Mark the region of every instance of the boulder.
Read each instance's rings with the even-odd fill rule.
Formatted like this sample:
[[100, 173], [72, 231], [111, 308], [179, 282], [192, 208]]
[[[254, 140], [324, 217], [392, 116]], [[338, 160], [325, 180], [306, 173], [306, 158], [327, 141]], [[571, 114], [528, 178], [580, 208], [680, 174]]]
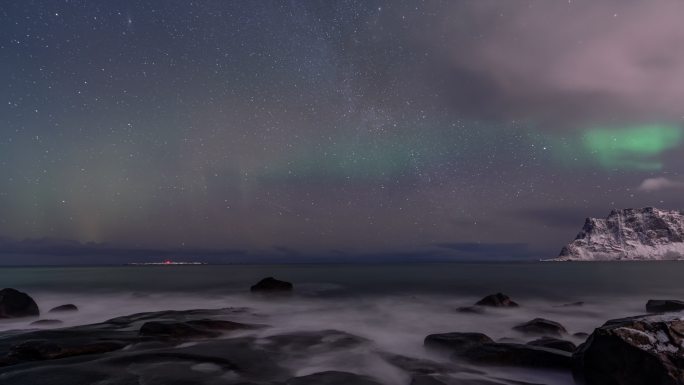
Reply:
[[192, 320], [184, 322], [170, 321], [155, 321], [145, 322], [141, 327], [139, 332], [140, 336], [183, 339], [186, 338], [212, 338], [220, 336], [222, 332], [243, 329], [252, 329], [256, 326], [229, 321], [206, 319]]
[[285, 385], [348, 385], [352, 384], [357, 385], [381, 385], [380, 383], [370, 377], [347, 372], [335, 371], [327, 371], [323, 372], [320, 372], [305, 376], [295, 377], [285, 381]]
[[39, 309], [35, 301], [27, 294], [11, 288], [7, 288], [0, 290], [0, 319], [5, 318], [17, 318], [22, 317], [37, 316], [40, 314]]
[[572, 353], [576, 348], [576, 346], [573, 342], [561, 339], [549, 337], [542, 337], [542, 338], [526, 343], [532, 346], [537, 346], [564, 351]]
[[78, 311], [78, 307], [76, 305], [72, 304], [65, 304], [53, 308], [48, 311], [49, 313], [62, 312], [71, 312]]
[[457, 352], [454, 357], [459, 358], [472, 363], [497, 366], [529, 367], [544, 368], [562, 368], [567, 369], [571, 367], [572, 363], [572, 357], [570, 353], [548, 348], [512, 343], [484, 343], [472, 347], [461, 352]]
[[674, 300], [649, 300], [646, 305], [646, 311], [650, 313], [658, 313], [675, 312], [684, 311], [684, 301]]
[[452, 352], [461, 352], [479, 344], [494, 342], [491, 338], [484, 334], [471, 332], [469, 333], [454, 332], [450, 333], [430, 334], [424, 340], [424, 346], [431, 349]]
[[428, 375], [415, 375], [417, 376], [413, 376], [411, 380], [410, 385], [447, 385], [446, 383], [439, 380], [436, 377]]
[[479, 306], [498, 307], [518, 307], [519, 305], [515, 302], [511, 300], [508, 296], [502, 293], [498, 293], [489, 295], [478, 301], [475, 305]]
[[513, 327], [513, 329], [526, 334], [541, 335], [548, 335], [561, 336], [567, 334], [567, 330], [560, 324], [554, 321], [549, 320], [541, 318], [537, 318], [519, 325]]
[[268, 277], [263, 279], [256, 284], [250, 287], [250, 291], [260, 293], [287, 293], [293, 291], [293, 284], [289, 282], [279, 280], [272, 277]]
[[7, 358], [19, 361], [37, 361], [64, 358], [92, 354], [100, 354], [120, 350], [126, 345], [118, 341], [96, 341], [86, 342], [79, 344], [74, 343], [66, 344], [57, 343], [46, 340], [29, 340], [11, 347], [8, 353]]
[[585, 343], [578, 348], [573, 357], [573, 372], [578, 383], [590, 385], [638, 385], [643, 384], [684, 385], [684, 318], [671, 315], [651, 315], [612, 320], [596, 329]]

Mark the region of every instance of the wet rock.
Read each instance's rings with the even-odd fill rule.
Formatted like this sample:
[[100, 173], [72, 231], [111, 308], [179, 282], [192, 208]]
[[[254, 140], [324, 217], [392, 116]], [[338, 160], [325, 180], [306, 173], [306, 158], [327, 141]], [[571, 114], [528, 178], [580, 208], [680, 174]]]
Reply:
[[515, 330], [526, 334], [541, 335], [548, 335], [561, 336], [567, 334], [567, 331], [560, 323], [553, 321], [541, 318], [537, 318], [519, 325], [512, 328]]
[[243, 329], [252, 329], [256, 326], [229, 321], [206, 319], [192, 320], [184, 322], [168, 321], [150, 321], [143, 324], [139, 332], [140, 336], [174, 338], [180, 339], [189, 338], [212, 338], [220, 336], [222, 332]]
[[495, 294], [489, 295], [478, 301], [475, 305], [479, 306], [498, 307], [518, 307], [519, 305], [508, 297], [508, 296], [502, 293], [497, 293]]
[[94, 341], [81, 344], [62, 344], [45, 340], [29, 340], [11, 347], [7, 357], [9, 361], [13, 360], [17, 362], [26, 361], [36, 361], [56, 359], [91, 354], [101, 354], [121, 349], [126, 345], [118, 341]]
[[656, 313], [675, 312], [684, 311], [684, 301], [674, 300], [649, 300], [646, 305], [646, 311], [650, 313]]
[[38, 306], [32, 298], [27, 294], [11, 288], [6, 288], [1, 290], [0, 291], [0, 319], [5, 318], [14, 318], [36, 316], [40, 314]]
[[584, 339], [588, 338], [589, 334], [584, 332], [575, 332], [577, 333], [573, 333], [573, 336], [577, 338]]
[[570, 368], [572, 363], [571, 354], [562, 351], [540, 347], [520, 344], [504, 343], [484, 343], [470, 348], [462, 352], [457, 353], [454, 357], [478, 364], [501, 366], [527, 367], [548, 368]]
[[285, 293], [292, 292], [293, 288], [293, 284], [289, 282], [279, 280], [272, 277], [268, 277], [263, 279], [256, 284], [250, 287], [250, 291], [260, 293]]
[[413, 376], [411, 380], [410, 385], [447, 385], [446, 383], [439, 380], [436, 377], [428, 375], [416, 375], [418, 376]]
[[306, 332], [296, 332], [274, 335], [264, 338], [263, 343], [263, 347], [271, 351], [283, 352], [289, 355], [296, 355], [307, 354], [316, 351], [323, 353], [327, 353], [334, 350], [352, 348], [369, 342], [366, 339], [349, 333], [330, 329], [332, 330], [326, 330]]
[[49, 313], [62, 312], [73, 312], [78, 311], [78, 307], [76, 305], [72, 304], [65, 304], [53, 308], [48, 311]]
[[494, 342], [491, 338], [484, 334], [480, 333], [469, 333], [454, 332], [450, 333], [431, 334], [427, 336], [424, 341], [424, 345], [428, 348], [450, 352], [459, 352], [464, 351], [472, 347], [480, 344]]
[[680, 385], [684, 384], [684, 319], [673, 315], [652, 315], [613, 320], [596, 329], [585, 343], [578, 348], [573, 357], [574, 363], [574, 373], [577, 382], [590, 385], [636, 385], [643, 384]]
[[52, 319], [44, 319], [36, 321], [30, 323], [31, 326], [54, 326], [63, 324], [64, 323], [60, 320]]
[[548, 337], [542, 337], [542, 338], [529, 342], [528, 341], [528, 345], [537, 346], [564, 351], [572, 353], [576, 348], [576, 346], [573, 342], [561, 339]]
[[380, 383], [370, 377], [347, 372], [335, 371], [326, 371], [304, 376], [292, 378], [286, 381], [284, 385], [363, 385], [382, 385]]

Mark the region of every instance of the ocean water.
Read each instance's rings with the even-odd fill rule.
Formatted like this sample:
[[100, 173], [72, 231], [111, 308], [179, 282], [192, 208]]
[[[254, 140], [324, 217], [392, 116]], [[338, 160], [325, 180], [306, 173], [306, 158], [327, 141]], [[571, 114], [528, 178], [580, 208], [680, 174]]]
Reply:
[[[345, 265], [249, 265], [73, 267], [17, 267], [0, 269], [0, 281], [4, 287], [16, 288], [32, 295], [43, 313], [57, 305], [74, 302], [79, 308], [79, 312], [56, 315], [68, 326], [99, 322], [118, 316], [147, 311], [235, 307], [249, 307], [260, 316], [259, 322], [274, 326], [259, 333], [274, 334], [283, 332], [337, 329], [367, 338], [381, 350], [420, 358], [441, 359], [423, 348], [423, 340], [427, 334], [447, 332], [483, 332], [494, 339], [511, 338], [524, 342], [535, 338], [518, 334], [511, 327], [539, 316], [562, 323], [571, 333], [582, 332], [588, 333], [610, 319], [643, 314], [646, 300], [656, 298], [684, 299], [684, 262], [632, 262], [598, 263], [488, 263]], [[307, 374], [322, 370], [348, 370], [385, 379], [387, 383], [400, 384], [407, 381], [380, 364], [350, 365], [348, 357], [331, 356], [304, 363], [298, 363], [297, 374]], [[284, 300], [270, 301], [250, 295], [248, 287], [267, 275], [295, 283], [296, 294]], [[457, 307], [470, 305], [484, 296], [503, 291], [522, 306], [517, 309], [495, 309], [483, 314], [467, 314], [456, 312]], [[523, 381], [551, 384], [573, 384], [569, 373], [490, 368], [493, 373]], [[31, 320], [1, 320], [0, 331], [27, 329]], [[560, 305], [580, 301], [585, 303], [580, 307], [565, 307]], [[569, 336], [578, 345], [583, 339]]]

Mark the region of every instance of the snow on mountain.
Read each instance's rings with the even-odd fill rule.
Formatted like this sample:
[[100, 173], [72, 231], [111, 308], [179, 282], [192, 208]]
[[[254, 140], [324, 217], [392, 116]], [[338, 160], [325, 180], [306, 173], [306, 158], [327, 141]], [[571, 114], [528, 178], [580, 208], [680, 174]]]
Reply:
[[605, 219], [587, 218], [581, 232], [577, 236], [574, 241], [565, 246], [555, 260], [560, 261], [634, 260], [665, 260], [684, 259], [684, 212], [673, 210], [669, 211], [650, 207], [645, 208], [614, 210]]

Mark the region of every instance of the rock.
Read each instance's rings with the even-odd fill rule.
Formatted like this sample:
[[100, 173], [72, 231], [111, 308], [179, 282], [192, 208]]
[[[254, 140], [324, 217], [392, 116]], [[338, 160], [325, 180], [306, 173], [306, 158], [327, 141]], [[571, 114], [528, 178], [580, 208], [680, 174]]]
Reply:
[[186, 338], [214, 338], [220, 336], [222, 332], [243, 329], [253, 329], [255, 326], [228, 321], [205, 319], [199, 320], [192, 320], [184, 322], [168, 321], [155, 321], [145, 322], [141, 327], [139, 333], [142, 336], [148, 336], [183, 339]]
[[470, 333], [452, 332], [452, 333], [430, 334], [424, 340], [424, 347], [451, 352], [461, 352], [477, 345], [493, 342], [491, 338], [484, 334], [480, 333]]
[[498, 366], [532, 367], [543, 368], [570, 368], [572, 363], [572, 357], [569, 353], [553, 349], [549, 349], [541, 347], [520, 344], [506, 343], [486, 343], [474, 346], [462, 352], [456, 352], [455, 357], [477, 364], [482, 364]]
[[567, 334], [567, 330], [560, 324], [556, 322], [541, 318], [537, 318], [522, 324], [516, 326], [512, 328], [525, 334], [544, 335], [550, 335], [561, 336]]
[[684, 311], [684, 301], [674, 300], [649, 300], [646, 305], [646, 311], [650, 313], [656, 313], [675, 312]]
[[68, 344], [70, 345], [56, 343], [45, 340], [29, 340], [17, 345], [11, 347], [8, 356], [19, 361], [37, 361], [64, 358], [90, 354], [97, 354], [115, 351], [123, 348], [126, 345], [117, 341], [103, 341], [89, 342], [81, 344]]
[[410, 385], [447, 385], [446, 383], [439, 380], [433, 376], [427, 375], [416, 375], [418, 376], [413, 376], [411, 380]]
[[42, 319], [30, 323], [31, 326], [51, 326], [60, 325], [64, 323], [60, 320], [52, 319]]
[[580, 346], [573, 356], [574, 363], [573, 371], [577, 382], [589, 385], [638, 385], [642, 384], [679, 385], [684, 384], [684, 318], [671, 315], [651, 315], [609, 321], [594, 331], [586, 342]]
[[573, 342], [561, 339], [548, 337], [542, 337], [542, 338], [526, 343], [532, 346], [537, 346], [555, 349], [572, 353], [576, 348], [576, 346]]
[[17, 318], [22, 317], [37, 316], [40, 314], [38, 306], [30, 296], [24, 293], [11, 288], [7, 288], [0, 290], [0, 319], [5, 318]]
[[589, 335], [588, 333], [582, 332], [575, 332], [577, 333], [573, 333], [573, 336], [577, 338], [584, 339], [586, 339]]
[[256, 284], [250, 287], [250, 292], [267, 293], [285, 293], [293, 291], [293, 284], [289, 282], [278, 280], [272, 277], [268, 277], [263, 279]]
[[65, 304], [53, 308], [48, 311], [49, 313], [60, 312], [71, 312], [78, 311], [78, 307], [76, 305], [70, 304]]
[[500, 293], [489, 295], [478, 301], [475, 305], [479, 306], [498, 307], [518, 307], [519, 305], [515, 302], [510, 299], [507, 295]]
[[286, 385], [364, 385], [382, 385], [370, 377], [347, 372], [335, 371], [326, 371], [304, 376], [292, 378], [285, 382]]
[[561, 261], [576, 260], [594, 261], [599, 260], [663, 260], [682, 259], [684, 255], [684, 213], [676, 210], [662, 210], [651, 207], [644, 208], [612, 210], [606, 219], [587, 218], [582, 229], [573, 241], [564, 247], [556, 259]]
[[331, 329], [327, 330], [304, 332], [293, 332], [274, 335], [263, 338], [262, 347], [272, 351], [277, 351], [289, 356], [305, 354], [309, 354], [313, 352], [322, 353], [329, 353], [335, 350], [352, 348], [368, 343], [368, 340], [358, 336], [341, 331]]

